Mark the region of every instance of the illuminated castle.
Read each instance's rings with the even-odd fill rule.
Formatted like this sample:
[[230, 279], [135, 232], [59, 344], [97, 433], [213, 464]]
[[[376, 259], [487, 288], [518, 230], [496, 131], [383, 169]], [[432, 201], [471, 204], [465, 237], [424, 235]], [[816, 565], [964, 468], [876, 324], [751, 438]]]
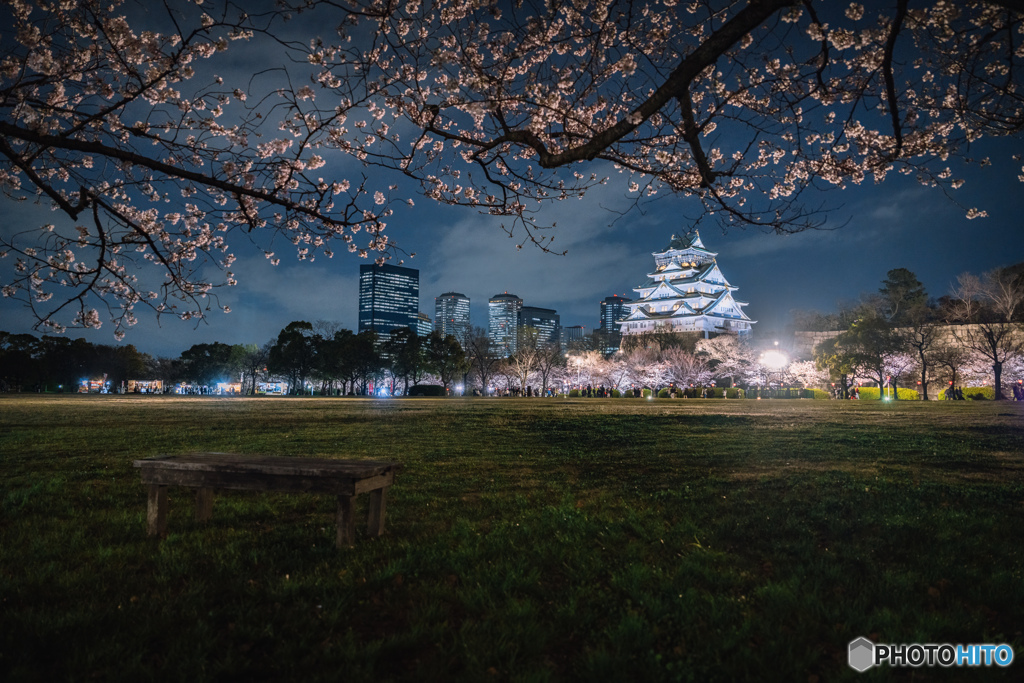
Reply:
[[683, 332], [703, 332], [706, 338], [712, 333], [749, 334], [753, 323], [741, 310], [747, 303], [734, 300], [733, 295], [737, 288], [726, 282], [716, 262], [717, 254], [707, 250], [701, 242], [698, 232], [695, 230], [683, 237], [673, 236], [668, 246], [654, 254], [656, 268], [644, 284], [633, 289], [640, 296], [638, 300], [625, 304], [630, 311], [621, 321], [621, 334], [628, 335], [654, 331]]

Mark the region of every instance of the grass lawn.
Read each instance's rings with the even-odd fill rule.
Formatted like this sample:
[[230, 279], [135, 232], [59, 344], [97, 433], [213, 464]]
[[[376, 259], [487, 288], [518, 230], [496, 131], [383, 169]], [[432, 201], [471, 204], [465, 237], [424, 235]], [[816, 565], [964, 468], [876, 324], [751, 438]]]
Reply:
[[[0, 681], [40, 680], [648, 681], [1021, 680], [1024, 660], [1024, 405], [1004, 402], [897, 403], [820, 401], [543, 399], [408, 400], [0, 396]], [[146, 493], [132, 459], [194, 450], [400, 460], [405, 466], [390, 491], [386, 535], [341, 551], [334, 547], [334, 500], [328, 496], [225, 492], [217, 495], [212, 523], [193, 522], [191, 491], [172, 488], [168, 535], [162, 541], [145, 535]], [[846, 643], [861, 635], [886, 643], [1010, 643], [1018, 659], [1007, 669], [874, 669], [859, 675], [846, 664]]]

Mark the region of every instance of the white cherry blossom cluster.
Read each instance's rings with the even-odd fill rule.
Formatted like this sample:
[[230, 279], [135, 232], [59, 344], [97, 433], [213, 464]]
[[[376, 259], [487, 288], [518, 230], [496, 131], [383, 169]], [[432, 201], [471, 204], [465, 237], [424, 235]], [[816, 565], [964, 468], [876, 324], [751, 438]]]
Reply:
[[[13, 198], [38, 198], [64, 214], [64, 221], [2, 239], [3, 295], [24, 300], [47, 330], [60, 331], [69, 326], [98, 327], [109, 320], [117, 337], [137, 321], [136, 306], [194, 321], [220, 306], [215, 293], [219, 287], [234, 285], [232, 237], [246, 232], [253, 241], [269, 243], [281, 232], [294, 242], [298, 259], [312, 260], [318, 252], [331, 255], [330, 242], [337, 238], [363, 252], [387, 255], [391, 247], [383, 231], [390, 208], [376, 200], [365, 183], [324, 176], [333, 142], [322, 134], [322, 126], [345, 120], [342, 108], [323, 121], [312, 105], [316, 95], [314, 84], [254, 95], [246, 83], [226, 83], [215, 72], [217, 58], [234, 41], [250, 39], [268, 26], [223, 3], [165, 3], [163, 22], [151, 12], [145, 24], [166, 26], [167, 33], [139, 29], [138, 7], [119, 0], [9, 0], [0, 7], [0, 17], [10, 29], [0, 55], [0, 189]], [[210, 280], [208, 264], [220, 269], [220, 276]], [[360, 228], [366, 231], [361, 245], [352, 244]]]
[[[555, 237], [538, 212], [550, 202], [583, 197], [618, 172], [636, 202], [668, 190], [700, 206], [706, 219], [788, 233], [822, 224], [821, 210], [800, 201], [807, 188], [882, 182], [895, 171], [950, 194], [963, 184], [951, 162], [968, 161], [967, 146], [984, 136], [1013, 134], [1023, 129], [1024, 24], [1015, 1], [837, 3], [820, 0], [644, 0], [628, 3], [599, 0], [512, 4], [491, 0], [345, 0], [281, 0], [280, 9], [249, 16], [226, 2], [166, 2], [168, 32], [141, 30], [124, 0], [7, 0], [0, 12], [10, 28], [0, 59], [0, 189], [13, 197], [44, 199], [76, 226], [23, 234], [0, 245], [14, 272], [2, 282], [4, 295], [21, 298], [48, 324], [94, 325], [108, 317], [119, 332], [134, 320], [136, 305], [194, 320], [217, 306], [216, 288], [234, 284], [232, 242], [254, 240], [273, 264], [281, 259], [270, 246], [276, 236], [291, 242], [300, 261], [331, 254], [337, 240], [357, 256], [386, 260], [395, 248], [385, 233], [393, 202], [412, 204], [412, 194], [510, 219], [507, 229], [549, 250]], [[258, 38], [280, 66], [239, 83], [215, 75], [219, 57], [236, 41]], [[365, 167], [359, 179], [336, 177], [331, 165], [342, 156]], [[986, 215], [982, 208], [962, 207], [969, 219]], [[212, 282], [206, 263], [222, 269]]]

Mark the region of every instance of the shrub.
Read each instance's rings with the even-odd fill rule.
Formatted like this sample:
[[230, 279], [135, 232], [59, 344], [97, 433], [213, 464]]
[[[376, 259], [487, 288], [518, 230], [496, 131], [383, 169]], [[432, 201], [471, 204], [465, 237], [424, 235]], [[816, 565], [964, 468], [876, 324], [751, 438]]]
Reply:
[[[969, 387], [961, 389], [965, 400], [995, 400], [995, 391], [993, 387]], [[938, 393], [938, 400], [945, 400], [946, 388]]]
[[577, 398], [581, 397], [581, 393], [579, 389], [574, 389], [569, 392], [569, 397], [573, 398]]
[[669, 398], [670, 393], [668, 388], [662, 388], [658, 393], [658, 398]]
[[[881, 397], [878, 387], [859, 387], [859, 391], [860, 399], [867, 400], [877, 400]], [[919, 393], [915, 390], [903, 388], [898, 388], [898, 396], [899, 400], [919, 400]], [[891, 389], [889, 393], [891, 397]]]
[[743, 398], [744, 394], [743, 390], [740, 388], [727, 388], [726, 391], [726, 397], [730, 399]]
[[652, 395], [652, 391], [646, 388], [642, 390], [642, 397], [644, 398], [648, 398]]
[[995, 392], [994, 387], [973, 387], [964, 390], [964, 398], [972, 400], [995, 400]]
[[[804, 389], [802, 393], [802, 398], [819, 399], [829, 400], [831, 397], [829, 392], [819, 389], [811, 388], [809, 389]], [[901, 399], [904, 394], [900, 394]]]
[[611, 397], [614, 398], [619, 398], [621, 397], [621, 393], [618, 389], [613, 389], [611, 392]]
[[446, 394], [444, 387], [441, 385], [415, 385], [409, 388], [408, 396], [413, 397], [444, 397]]

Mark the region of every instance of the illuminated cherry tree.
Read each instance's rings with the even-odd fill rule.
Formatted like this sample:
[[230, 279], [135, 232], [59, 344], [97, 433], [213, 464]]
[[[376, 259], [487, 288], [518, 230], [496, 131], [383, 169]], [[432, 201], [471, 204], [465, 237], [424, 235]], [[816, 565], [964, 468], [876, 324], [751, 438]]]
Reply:
[[[190, 319], [210, 309], [215, 287], [234, 284], [232, 243], [253, 241], [274, 261], [273, 236], [289, 239], [302, 260], [332, 254], [338, 243], [365, 257], [387, 258], [396, 252], [384, 231], [394, 203], [420, 196], [506, 218], [506, 229], [551, 251], [556, 236], [539, 213], [547, 202], [577, 198], [616, 175], [636, 201], [673, 191], [701, 210], [699, 218], [787, 233], [822, 224], [821, 207], [800, 200], [808, 188], [849, 186], [905, 172], [948, 193], [963, 184], [952, 169], [982, 136], [1016, 134], [1023, 125], [1021, 2], [890, 1], [883, 6], [810, 0], [702, 0], [499, 2], [495, 0], [283, 0], [283, 9], [249, 16], [231, 5], [170, 0], [148, 16], [115, 0], [6, 0], [1, 8], [6, 29], [0, 63], [3, 116], [0, 122], [0, 183], [9, 195], [46, 200], [75, 226], [43, 225], [5, 239], [0, 252], [15, 263], [2, 293], [25, 300], [45, 326], [100, 326], [105, 305], [118, 333], [133, 322], [139, 304]], [[246, 40], [288, 67], [268, 86], [251, 74], [231, 83], [217, 77], [218, 56]], [[323, 168], [339, 156], [364, 166], [358, 176], [341, 179]], [[969, 218], [985, 215], [980, 208], [963, 207]]]
[[[247, 93], [247, 81], [227, 83], [206, 65], [233, 43], [266, 36], [279, 16], [250, 17], [231, 7], [212, 14], [186, 2], [163, 6], [165, 34], [133, 27], [122, 2], [7, 0], [0, 11], [6, 29], [0, 63], [3, 116], [0, 120], [0, 185], [9, 197], [47, 201], [73, 226], [65, 230], [52, 223], [2, 237], [0, 256], [13, 260], [13, 272], [4, 271], [3, 296], [23, 298], [47, 330], [62, 331], [65, 325], [99, 327], [103, 321], [97, 306], [106, 307], [118, 337], [136, 321], [135, 310], [141, 305], [186, 319], [200, 318], [215, 305], [214, 287], [235, 284], [230, 238], [268, 246], [274, 236], [290, 241], [300, 259], [313, 260], [318, 253], [330, 256], [338, 243], [362, 256], [386, 251], [385, 218], [390, 214], [388, 186], [368, 188], [365, 179], [330, 178], [322, 171], [332, 131], [359, 102], [337, 102], [330, 121], [308, 105], [316, 95], [309, 85], [263, 93]], [[203, 267], [215, 265], [218, 276], [212, 279]], [[275, 263], [280, 259], [268, 247], [264, 255]], [[152, 25], [154, 16], [142, 16], [137, 23]]]

